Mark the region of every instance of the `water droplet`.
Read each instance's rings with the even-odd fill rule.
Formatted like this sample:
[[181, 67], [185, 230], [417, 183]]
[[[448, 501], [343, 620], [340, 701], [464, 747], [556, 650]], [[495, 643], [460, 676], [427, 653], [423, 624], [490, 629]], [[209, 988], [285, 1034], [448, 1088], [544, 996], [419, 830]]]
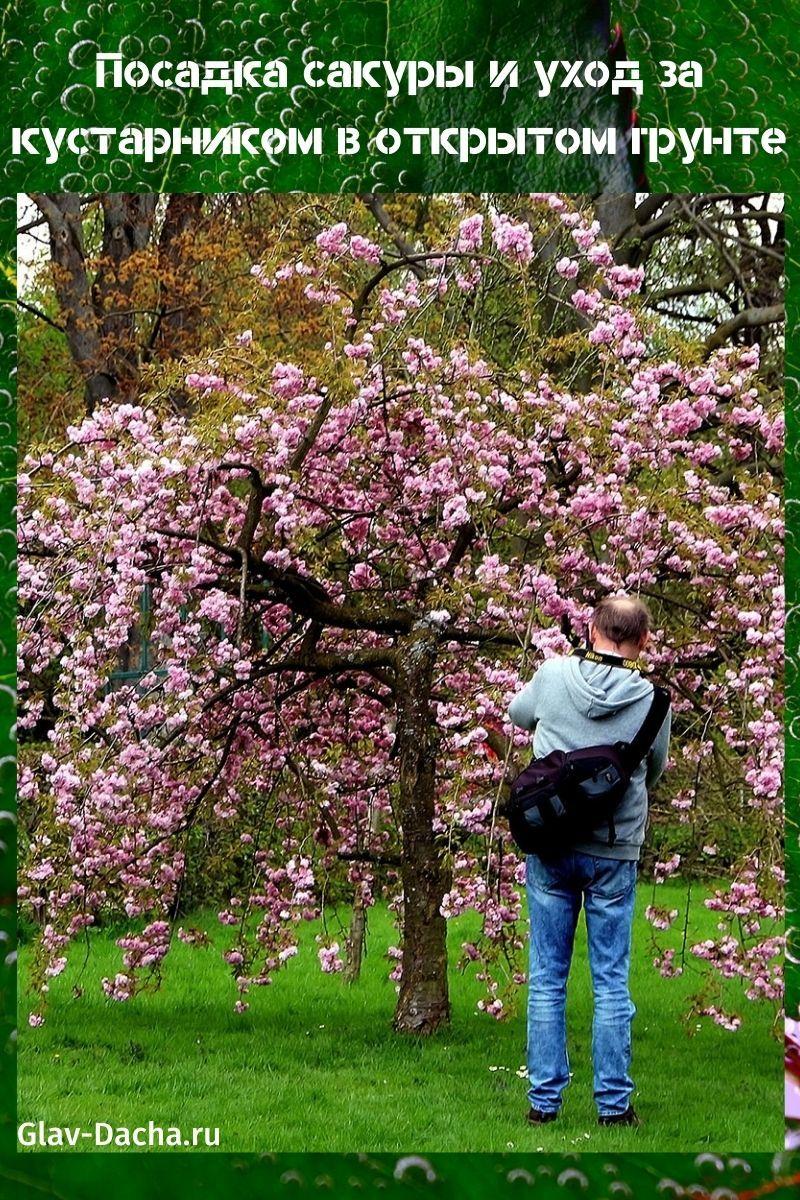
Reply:
[[720, 1172], [724, 1170], [724, 1161], [716, 1155], [709, 1153], [704, 1153], [699, 1155], [695, 1159], [695, 1165], [703, 1176], [708, 1177]]
[[418, 1155], [409, 1155], [401, 1158], [396, 1163], [393, 1174], [395, 1179], [405, 1179], [410, 1173], [412, 1178], [417, 1173], [421, 1173], [424, 1179], [433, 1183], [437, 1178], [436, 1172], [428, 1160]]
[[515, 1168], [508, 1173], [506, 1177], [508, 1183], [523, 1183], [529, 1185], [533, 1185], [535, 1181], [533, 1175], [528, 1171], [522, 1168]]
[[609, 1185], [609, 1194], [627, 1197], [631, 1197], [633, 1194], [631, 1188], [624, 1182], [620, 1180], [616, 1180]]
[[685, 1196], [685, 1190], [683, 1186], [673, 1179], [663, 1178], [657, 1185], [656, 1191], [669, 1197], [678, 1198]]
[[588, 1179], [585, 1174], [575, 1168], [569, 1168], [561, 1172], [557, 1178], [557, 1184], [560, 1186], [569, 1187], [576, 1190], [586, 1190], [588, 1187]]
[[135, 35], [127, 35], [122, 38], [119, 44], [119, 50], [123, 57], [132, 60], [138, 60], [142, 56], [144, 49], [144, 45], [141, 39]]
[[90, 39], [84, 39], [75, 43], [71, 48], [68, 54], [68, 62], [73, 69], [80, 69], [92, 65], [96, 56], [100, 50], [98, 43]]
[[739, 1157], [733, 1157], [728, 1160], [728, 1170], [730, 1175], [737, 1181], [743, 1180], [746, 1177], [751, 1174], [752, 1169], [751, 1165], [746, 1159]]
[[190, 18], [184, 24], [184, 32], [188, 46], [190, 46], [193, 52], [199, 49], [204, 43], [206, 39], [206, 32], [204, 27], [200, 21], [194, 18]]

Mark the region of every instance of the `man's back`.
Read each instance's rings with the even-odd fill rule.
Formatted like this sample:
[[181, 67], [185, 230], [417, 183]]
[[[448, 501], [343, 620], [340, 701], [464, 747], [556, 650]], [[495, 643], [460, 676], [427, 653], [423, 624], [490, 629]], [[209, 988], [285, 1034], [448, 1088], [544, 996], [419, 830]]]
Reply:
[[[576, 656], [547, 659], [539, 668], [530, 682], [512, 701], [508, 715], [513, 724], [534, 731], [533, 750], [535, 757], [543, 757], [554, 749], [572, 750], [619, 741], [630, 741], [639, 730], [649, 710], [653, 692], [652, 684], [637, 671], [620, 666], [593, 662]], [[647, 785], [652, 786], [665, 768], [669, 746], [670, 718], [668, 713], [649, 754], [632, 775], [630, 784], [615, 815], [617, 837], [613, 849], [609, 847], [604, 830], [600, 830], [592, 841], [576, 845], [575, 849], [601, 857], [637, 860], [643, 843], [647, 819]]]

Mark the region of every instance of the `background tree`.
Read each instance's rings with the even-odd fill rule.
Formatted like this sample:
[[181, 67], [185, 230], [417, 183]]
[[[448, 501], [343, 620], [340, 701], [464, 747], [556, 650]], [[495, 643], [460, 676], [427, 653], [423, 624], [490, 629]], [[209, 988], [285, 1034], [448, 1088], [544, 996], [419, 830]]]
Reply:
[[[334, 219], [335, 202], [307, 197], [301, 206], [289, 197], [269, 194], [210, 196], [189, 193], [154, 197], [142, 194], [36, 195], [24, 213], [19, 232], [35, 264], [20, 303], [21, 373], [19, 402], [22, 446], [46, 435], [56, 422], [78, 421], [97, 394], [128, 398], [136, 394], [146, 367], [214, 349], [229, 328], [240, 327], [248, 312], [259, 325], [259, 341], [279, 355], [288, 344], [313, 351], [317, 331], [312, 316], [286, 292], [283, 306], [254, 305], [246, 281], [250, 265], [272, 254], [279, 236], [283, 255], [300, 254], [324, 221]], [[584, 205], [598, 220], [618, 264], [647, 266], [642, 298], [647, 306], [684, 334], [720, 346], [727, 341], [760, 345], [762, 377], [778, 388], [781, 382], [785, 237], [781, 198], [770, 193], [685, 195], [613, 192]], [[365, 236], [383, 238], [396, 253], [422, 252], [434, 244], [452, 217], [451, 197], [365, 194], [348, 214], [349, 225]], [[582, 323], [581, 313], [561, 302], [575, 285], [552, 275], [540, 296], [541, 312], [549, 328], [566, 330]], [[553, 264], [560, 240], [544, 230], [534, 245], [533, 271]], [[496, 204], [526, 219], [530, 209], [516, 197], [497, 197]], [[420, 280], [428, 268], [418, 261], [411, 269]], [[171, 399], [177, 407], [189, 401], [182, 390]]]
[[685, 332], [701, 336], [710, 350], [731, 340], [762, 348], [762, 369], [770, 366], [779, 382], [784, 304], [785, 229], [781, 198], [764, 192], [744, 194], [722, 193], [695, 196], [623, 193], [599, 197], [596, 208], [598, 220], [618, 263], [649, 266], [645, 302], [650, 309], [674, 320]]

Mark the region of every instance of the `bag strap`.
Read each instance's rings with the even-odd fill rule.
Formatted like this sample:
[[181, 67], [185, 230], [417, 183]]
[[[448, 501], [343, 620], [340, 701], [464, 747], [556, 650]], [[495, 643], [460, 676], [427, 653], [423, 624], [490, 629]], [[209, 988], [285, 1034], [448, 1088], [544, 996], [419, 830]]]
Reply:
[[665, 719], [670, 706], [670, 693], [665, 689], [654, 684], [653, 696], [648, 712], [638, 732], [630, 742], [621, 744], [621, 752], [628, 768], [632, 772], [639, 765], [651, 748]]
[[570, 655], [584, 659], [588, 661], [612, 666], [621, 667], [634, 671], [642, 671], [644, 666], [640, 660], [624, 658], [619, 656], [596, 651], [587, 647], [575, 647], [570, 651]]

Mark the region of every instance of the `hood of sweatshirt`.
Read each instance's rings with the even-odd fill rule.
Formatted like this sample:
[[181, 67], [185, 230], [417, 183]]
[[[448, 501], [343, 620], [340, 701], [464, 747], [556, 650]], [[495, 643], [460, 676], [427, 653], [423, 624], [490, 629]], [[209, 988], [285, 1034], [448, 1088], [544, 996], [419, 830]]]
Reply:
[[576, 707], [589, 718], [596, 719], [615, 714], [626, 708], [631, 704], [652, 695], [652, 684], [637, 671], [600, 663], [594, 663], [578, 657], [570, 657], [565, 660], [564, 682]]

